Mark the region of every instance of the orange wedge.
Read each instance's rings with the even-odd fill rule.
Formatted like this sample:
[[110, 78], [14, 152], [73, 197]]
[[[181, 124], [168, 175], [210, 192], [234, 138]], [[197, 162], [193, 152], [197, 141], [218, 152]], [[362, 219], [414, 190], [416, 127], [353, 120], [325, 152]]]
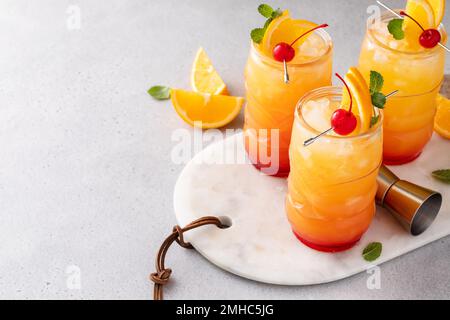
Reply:
[[[267, 28], [261, 43], [261, 48], [266, 55], [272, 57], [272, 53], [273, 49], [278, 43], [283, 42], [290, 44], [301, 35], [306, 32], [318, 26], [318, 25], [312, 22], [305, 20], [295, 20], [290, 18], [288, 11], [284, 11], [282, 15], [271, 22]], [[309, 36], [304, 36], [295, 43], [294, 50], [300, 47]]]
[[434, 13], [435, 21], [434, 27], [437, 28], [442, 21], [445, 11], [445, 0], [428, 0], [428, 1], [432, 8]]
[[186, 122], [191, 125], [205, 129], [216, 128], [224, 126], [232, 121], [239, 113], [244, 102], [244, 98], [221, 95], [213, 95], [205, 93], [201, 93], [176, 89], [171, 89], [171, 100], [174, 107], [179, 116]]
[[[351, 67], [348, 72], [344, 78], [348, 86], [353, 98], [353, 104], [352, 111], [355, 115], [358, 120], [358, 125], [357, 129], [360, 129], [354, 131], [354, 134], [364, 133], [370, 129], [370, 125], [373, 112], [373, 108], [371, 100], [370, 91], [368, 86], [362, 75], [356, 67]], [[344, 88], [342, 100], [341, 104], [344, 108], [348, 108], [350, 104], [350, 98], [346, 89]]]
[[217, 94], [226, 94], [227, 89], [225, 84], [213, 66], [209, 58], [203, 48], [199, 48], [196, 55], [193, 65], [191, 73], [191, 85], [194, 91], [202, 93]]
[[288, 10], [284, 10], [282, 15], [275, 19], [271, 21], [271, 23], [267, 27], [263, 39], [260, 44], [260, 49], [266, 54], [270, 56], [272, 55], [272, 51], [273, 47], [271, 45], [273, 39], [277, 39], [281, 38], [278, 35], [280, 26], [287, 25], [281, 28], [283, 30], [290, 26], [290, 21], [291, 21]]
[[[434, 28], [436, 20], [434, 11], [432, 6], [428, 0], [408, 0], [405, 11], [408, 14], [420, 23], [423, 28], [426, 29]], [[411, 18], [405, 17], [403, 25], [403, 29], [405, 33], [405, 38], [409, 46], [413, 50], [417, 50], [421, 48], [421, 46], [419, 42], [419, 38], [423, 31]]]
[[450, 100], [438, 94], [437, 101], [437, 111], [434, 122], [434, 130], [443, 137], [450, 140]]

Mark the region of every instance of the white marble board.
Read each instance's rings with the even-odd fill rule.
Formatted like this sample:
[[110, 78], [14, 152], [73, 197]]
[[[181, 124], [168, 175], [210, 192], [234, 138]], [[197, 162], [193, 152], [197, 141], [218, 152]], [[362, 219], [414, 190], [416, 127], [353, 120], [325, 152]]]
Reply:
[[[182, 226], [202, 216], [211, 215], [231, 219], [232, 225], [229, 229], [219, 229], [213, 226], [208, 226], [186, 233], [185, 237], [204, 257], [217, 266], [237, 275], [261, 282], [286, 285], [303, 285], [323, 283], [341, 279], [365, 270], [375, 264], [364, 261], [360, 253], [369, 242], [378, 241], [383, 242], [383, 251], [381, 256], [375, 263], [380, 264], [411, 251], [450, 234], [450, 186], [431, 178], [430, 174], [433, 170], [450, 167], [450, 141], [443, 139], [435, 134], [421, 156], [410, 164], [390, 167], [399, 177], [440, 192], [443, 196], [443, 203], [440, 213], [431, 227], [420, 236], [414, 237], [405, 232], [394, 218], [382, 208], [377, 207], [377, 213], [370, 228], [357, 245], [348, 251], [337, 253], [323, 253], [310, 249], [298, 241], [292, 233], [284, 211], [284, 202], [287, 186], [286, 179], [264, 176], [251, 165], [242, 163], [245, 156], [241, 134], [237, 134], [222, 141], [214, 143], [195, 156], [182, 171], [175, 186], [174, 197], [175, 212], [178, 222]], [[234, 164], [223, 164], [223, 158], [228, 163], [234, 155], [237, 160]]]

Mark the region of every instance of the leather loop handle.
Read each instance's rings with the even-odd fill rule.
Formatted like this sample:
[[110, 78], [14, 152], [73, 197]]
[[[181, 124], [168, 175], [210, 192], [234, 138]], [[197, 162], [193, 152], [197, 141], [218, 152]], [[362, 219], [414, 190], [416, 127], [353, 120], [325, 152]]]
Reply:
[[226, 228], [227, 226], [222, 224], [220, 220], [216, 217], [210, 216], [205, 216], [188, 224], [183, 228], [177, 225], [173, 229], [172, 233], [165, 239], [157, 253], [156, 262], [156, 272], [150, 274], [150, 279], [154, 284], [154, 300], [163, 300], [163, 287], [169, 280], [172, 270], [169, 268], [165, 268], [165, 258], [168, 250], [173, 243], [173, 242], [177, 242], [182, 248], [193, 249], [193, 246], [189, 243], [184, 241], [184, 237], [183, 236], [185, 232], [206, 225], [214, 225], [220, 228]]

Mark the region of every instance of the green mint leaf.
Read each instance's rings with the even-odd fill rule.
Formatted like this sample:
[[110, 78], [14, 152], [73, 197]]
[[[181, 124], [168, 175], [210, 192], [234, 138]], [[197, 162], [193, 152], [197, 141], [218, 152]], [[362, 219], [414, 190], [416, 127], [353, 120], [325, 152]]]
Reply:
[[269, 20], [268, 18], [264, 25], [264, 30], [266, 30], [269, 25], [273, 20], [273, 18], [269, 18]]
[[280, 8], [278, 8], [278, 9], [272, 12], [271, 18], [274, 19], [275, 19], [282, 15], [282, 12]]
[[261, 4], [260, 6], [259, 4], [258, 11], [259, 13], [266, 18], [271, 18], [274, 11], [272, 7], [266, 4]]
[[250, 35], [251, 37], [251, 38], [254, 42], [259, 44], [262, 40], [264, 36], [265, 32], [265, 28], [256, 28], [252, 30]]
[[371, 70], [373, 71], [370, 71], [370, 94], [372, 94], [376, 92], [381, 92], [382, 86], [383, 88], [384, 81], [383, 77], [379, 72], [375, 71]]
[[168, 87], [162, 86], [157, 85], [159, 86], [154, 86], [149, 89], [148, 92], [154, 99], [161, 100], [166, 100], [170, 98], [170, 90], [172, 90]]
[[275, 19], [282, 15], [282, 12], [279, 7], [277, 10], [273, 10], [273, 8], [266, 4], [262, 4], [258, 6], [258, 12], [262, 15], [267, 18], [263, 28], [256, 28], [252, 30], [250, 34], [251, 38], [254, 42], [259, 44], [263, 39], [266, 30], [270, 23]]
[[379, 92], [374, 92], [371, 96], [372, 105], [378, 108], [383, 109], [386, 102], [386, 97], [383, 93]]
[[374, 126], [378, 121], [379, 119], [379, 115], [375, 115], [377, 116], [372, 116], [370, 124], [370, 127]]
[[382, 244], [379, 242], [373, 242], [369, 244], [368, 244], [364, 250], [363, 249], [362, 255], [364, 259], [365, 260], [371, 262], [375, 260], [381, 255], [382, 249]]
[[440, 170], [437, 170], [432, 172], [432, 176], [446, 183], [449, 183], [450, 185], [450, 169], [444, 169]]
[[387, 28], [388, 28], [389, 33], [395, 38], [393, 39], [399, 40], [404, 39], [405, 33], [404, 35], [403, 26], [403, 19], [392, 19], [388, 24]]

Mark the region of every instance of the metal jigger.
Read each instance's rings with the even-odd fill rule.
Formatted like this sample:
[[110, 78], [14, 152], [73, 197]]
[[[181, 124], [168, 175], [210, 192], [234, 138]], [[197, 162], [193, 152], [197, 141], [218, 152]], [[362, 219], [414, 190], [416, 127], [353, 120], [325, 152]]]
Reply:
[[440, 209], [442, 202], [442, 198], [441, 194], [437, 192], [400, 179], [386, 167], [382, 165], [377, 178], [378, 186], [376, 197], [377, 203], [391, 212], [402, 225], [411, 235], [416, 236], [424, 232], [432, 223], [436, 217]]

